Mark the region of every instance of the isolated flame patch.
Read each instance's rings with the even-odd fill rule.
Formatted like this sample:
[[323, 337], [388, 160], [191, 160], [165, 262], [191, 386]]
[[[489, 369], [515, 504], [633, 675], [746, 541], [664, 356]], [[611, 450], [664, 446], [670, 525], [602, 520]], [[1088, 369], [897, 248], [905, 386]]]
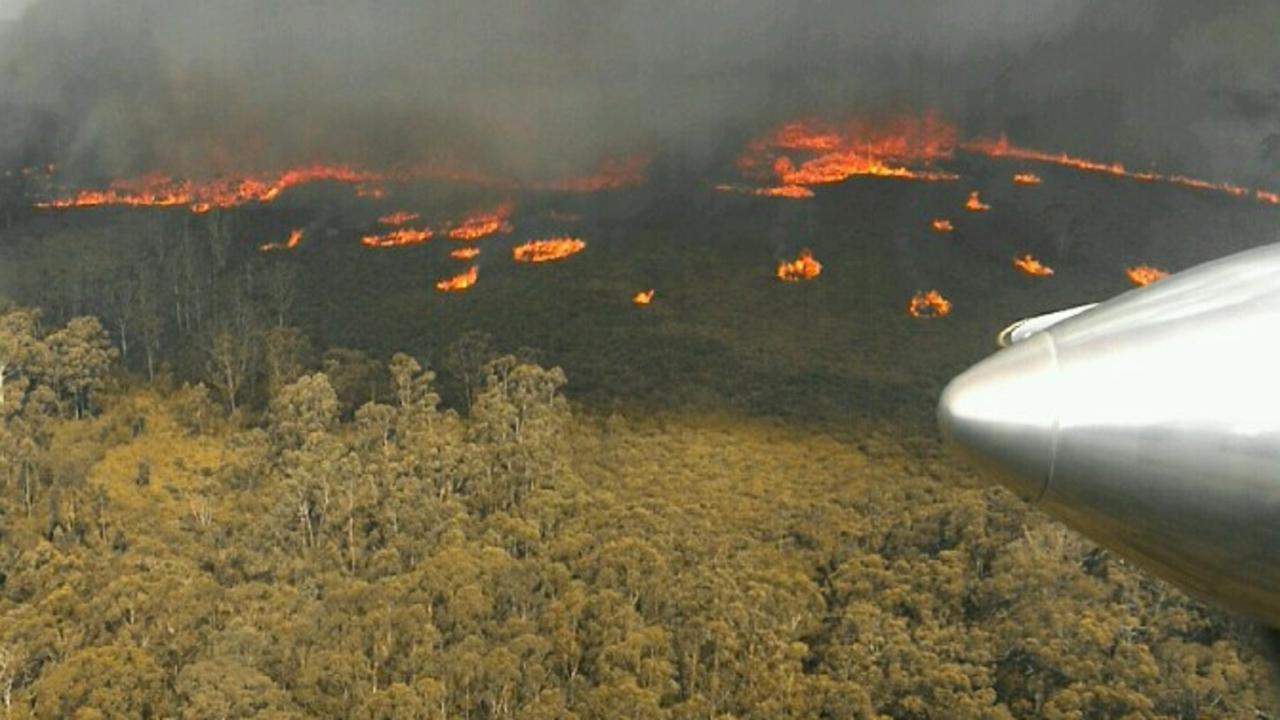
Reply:
[[425, 243], [434, 238], [434, 233], [430, 228], [418, 229], [401, 228], [384, 234], [363, 236], [360, 243], [365, 247], [378, 249], [409, 246]]
[[472, 266], [465, 272], [453, 277], [440, 280], [434, 285], [437, 291], [445, 293], [454, 293], [467, 291], [476, 284], [478, 277], [478, 266]]
[[450, 258], [458, 260], [470, 260], [476, 258], [480, 253], [480, 249], [475, 247], [464, 247], [452, 250], [449, 254]]
[[907, 311], [910, 316], [920, 319], [932, 319], [946, 317], [952, 311], [952, 303], [946, 299], [936, 290], [931, 290], [926, 292], [917, 292], [909, 301], [907, 305]]
[[778, 264], [775, 275], [778, 279], [785, 282], [798, 282], [802, 280], [812, 280], [818, 277], [822, 271], [822, 265], [812, 255], [808, 249], [803, 249], [795, 261], [783, 261]]
[[513, 248], [513, 258], [516, 262], [529, 263], [544, 263], [562, 260], [580, 252], [585, 249], [586, 243], [580, 239], [568, 237], [558, 237], [549, 239], [530, 241]]
[[979, 192], [975, 190], [971, 192], [965, 204], [965, 209], [971, 212], [985, 212], [991, 209], [990, 205], [983, 202], [979, 196]]
[[1141, 266], [1131, 267], [1126, 270], [1126, 275], [1130, 282], [1139, 287], [1143, 287], [1166, 278], [1170, 275], [1168, 272], [1146, 265], [1139, 265]]
[[512, 211], [512, 207], [508, 202], [491, 211], [478, 213], [467, 217], [456, 226], [448, 230], [447, 234], [450, 239], [461, 241], [471, 241], [478, 240], [496, 233], [510, 233], [513, 228], [507, 220]]
[[948, 219], [934, 219], [931, 223], [931, 229], [936, 233], [949, 233], [955, 230], [952, 222]]
[[646, 307], [651, 304], [655, 294], [655, 290], [651, 289], [650, 290], [637, 292], [632, 298], [633, 304], [638, 307]]
[[1031, 173], [1018, 173], [1013, 176], [1013, 183], [1016, 185], [1029, 186], [1033, 186], [1041, 184], [1042, 180], [1038, 175]]
[[292, 250], [297, 248], [303, 239], [304, 233], [304, 229], [294, 229], [284, 243], [271, 243], [260, 245], [258, 249], [261, 252], [270, 252], [278, 250]]
[[1016, 270], [1028, 276], [1042, 278], [1054, 276], [1054, 270], [1050, 267], [1046, 266], [1029, 254], [1013, 258], [1013, 265]]

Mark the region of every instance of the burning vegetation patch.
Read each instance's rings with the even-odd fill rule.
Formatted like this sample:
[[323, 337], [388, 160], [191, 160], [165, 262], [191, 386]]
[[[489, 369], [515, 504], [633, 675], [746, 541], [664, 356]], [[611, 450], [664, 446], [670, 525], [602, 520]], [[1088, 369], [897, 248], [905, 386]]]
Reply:
[[1126, 269], [1126, 276], [1131, 283], [1138, 287], [1143, 287], [1167, 278], [1170, 273], [1147, 265], [1141, 265]]
[[1029, 254], [1024, 255], [1013, 259], [1013, 267], [1022, 274], [1032, 277], [1041, 278], [1053, 277], [1055, 271], [1050, 267], [1044, 264]]
[[936, 319], [945, 317], [952, 312], [952, 303], [941, 295], [936, 289], [925, 292], [918, 292], [908, 301], [907, 312], [911, 317], [919, 319]]
[[798, 199], [812, 196], [811, 186], [839, 183], [854, 177], [865, 176], [927, 181], [949, 181], [957, 179], [958, 175], [932, 167], [935, 162], [952, 157], [956, 139], [954, 128], [929, 115], [922, 119], [902, 118], [881, 125], [859, 122], [837, 127], [814, 121], [792, 122], [752, 141], [736, 163], [743, 176], [759, 181], [772, 180], [772, 185], [755, 188], [721, 185], [718, 189], [768, 196]]
[[751, 195], [759, 197], [767, 197], [791, 199], [808, 199], [814, 197], [814, 192], [809, 188], [798, 185], [785, 185], [766, 187], [751, 187], [728, 184], [719, 184], [714, 186], [717, 191]]
[[978, 213], [990, 211], [991, 206], [983, 202], [980, 198], [979, 191], [975, 190], [970, 193], [965, 204], [965, 209], [971, 212]]
[[1190, 177], [1180, 174], [1167, 174], [1150, 171], [1135, 171], [1118, 162], [1103, 162], [1061, 153], [1051, 153], [1014, 145], [1002, 134], [998, 139], [975, 139], [959, 146], [965, 151], [995, 158], [1012, 159], [1050, 164], [1082, 171], [1102, 174], [1144, 182], [1158, 182], [1191, 189], [1219, 193], [1242, 198], [1251, 197], [1265, 203], [1280, 204], [1280, 195], [1266, 190], [1257, 190], [1227, 182], [1214, 182]]
[[457, 293], [464, 292], [474, 287], [478, 279], [478, 266], [472, 265], [467, 271], [452, 277], [439, 280], [435, 285], [436, 290], [443, 293]]
[[558, 261], [565, 259], [583, 251], [587, 243], [579, 238], [563, 237], [549, 239], [530, 241], [513, 248], [513, 258], [516, 262], [537, 264]]
[[175, 179], [161, 175], [153, 175], [134, 180], [116, 180], [105, 190], [83, 190], [45, 202], [36, 203], [36, 207], [50, 209], [87, 208], [106, 206], [144, 207], [188, 207], [192, 212], [203, 213], [215, 209], [228, 209], [253, 203], [264, 204], [273, 202], [287, 189], [319, 182], [329, 182], [359, 185], [386, 180], [385, 174], [339, 165], [314, 165], [289, 170], [274, 176], [218, 180], [207, 182]]
[[361, 240], [361, 245], [368, 248], [377, 249], [411, 246], [426, 243], [434, 237], [434, 233], [430, 228], [416, 229], [402, 228], [384, 234], [366, 235]]
[[794, 261], [783, 261], [778, 264], [775, 274], [778, 279], [785, 282], [809, 281], [817, 278], [822, 273], [822, 265], [812, 255], [808, 249], [804, 249]]
[[451, 240], [466, 241], [475, 241], [497, 233], [510, 233], [514, 227], [507, 221], [513, 210], [510, 203], [505, 203], [494, 210], [475, 214], [465, 218], [458, 224], [447, 231], [447, 235]]
[[294, 250], [299, 246], [304, 236], [304, 229], [294, 229], [290, 234], [284, 243], [269, 243], [258, 246], [259, 251], [264, 253], [282, 250]]

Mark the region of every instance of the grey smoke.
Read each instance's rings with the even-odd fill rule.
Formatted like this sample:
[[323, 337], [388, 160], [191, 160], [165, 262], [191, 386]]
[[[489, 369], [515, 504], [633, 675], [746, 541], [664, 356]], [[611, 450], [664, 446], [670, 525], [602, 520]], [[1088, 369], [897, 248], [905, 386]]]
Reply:
[[602, 156], [647, 150], [705, 161], [735, 153], [746, 134], [794, 116], [850, 117], [936, 111], [969, 133], [1008, 132], [1021, 143], [1266, 186], [1280, 179], [1280, 5], [1264, 1], [1080, 2], [1076, 0], [981, 0], [941, 3], [912, 0], [877, 3], [807, 0], [589, 0], [396, 2], [385, 0], [117, 0], [36, 0], [0, 45], [0, 156], [24, 162], [54, 160], [79, 177], [153, 171], [199, 175], [257, 170], [315, 160], [377, 163], [436, 160], [525, 175], [556, 175], [588, 168]]

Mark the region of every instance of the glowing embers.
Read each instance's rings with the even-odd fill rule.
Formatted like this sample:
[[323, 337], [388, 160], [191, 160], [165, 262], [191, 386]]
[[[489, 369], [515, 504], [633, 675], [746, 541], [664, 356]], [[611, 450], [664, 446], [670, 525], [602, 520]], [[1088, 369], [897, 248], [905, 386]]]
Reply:
[[356, 196], [363, 199], [382, 200], [387, 197], [387, 192], [385, 188], [375, 185], [367, 185], [364, 184], [356, 186], [354, 191]]
[[931, 223], [931, 228], [933, 232], [941, 234], [950, 233], [954, 231], [954, 224], [948, 219], [934, 219]]
[[384, 234], [376, 235], [369, 235], [362, 237], [361, 243], [364, 247], [378, 249], [409, 246], [426, 243], [434, 237], [434, 232], [428, 228], [418, 229], [402, 228]]
[[646, 182], [652, 158], [649, 154], [638, 154], [620, 159], [607, 159], [602, 162], [596, 172], [588, 176], [560, 179], [537, 188], [560, 192], [586, 193], [621, 189], [641, 185]]
[[952, 303], [946, 299], [936, 290], [931, 290], [927, 292], [917, 292], [909, 301], [907, 305], [907, 312], [911, 317], [919, 319], [933, 319], [945, 317], [951, 313]]
[[637, 292], [632, 298], [632, 303], [637, 307], [648, 307], [652, 302], [655, 295], [655, 290], [651, 289], [650, 290]]
[[750, 187], [728, 184], [720, 184], [713, 186], [718, 192], [729, 192], [764, 197], [792, 199], [806, 199], [814, 197], [813, 191], [806, 187], [797, 185], [787, 185], [768, 187]]
[[818, 277], [822, 271], [822, 265], [812, 255], [808, 249], [803, 249], [795, 261], [783, 261], [778, 264], [775, 275], [778, 279], [785, 282], [795, 282], [812, 280]]
[[480, 213], [466, 217], [462, 222], [448, 230], [447, 234], [450, 239], [462, 241], [471, 241], [478, 240], [496, 233], [510, 233], [514, 227], [507, 221], [512, 211], [512, 207], [508, 202], [491, 211]]
[[1055, 271], [1050, 267], [1046, 266], [1029, 254], [1013, 258], [1013, 265], [1015, 269], [1024, 274], [1031, 277], [1043, 278], [1052, 277]]
[[445, 293], [454, 293], [465, 292], [474, 286], [478, 278], [478, 266], [473, 265], [465, 272], [450, 278], [446, 278], [439, 281], [434, 285], [437, 291]]
[[1034, 186], [1042, 184], [1042, 179], [1037, 175], [1033, 173], [1018, 173], [1013, 176], [1013, 182], [1015, 185], [1028, 186]]
[[480, 252], [480, 249], [475, 247], [461, 247], [453, 250], [449, 252], [449, 257], [456, 260], [472, 260], [479, 256]]
[[563, 237], [542, 240], [530, 241], [513, 248], [513, 257], [516, 262], [529, 263], [544, 263], [562, 260], [580, 252], [586, 248], [586, 242], [577, 238]]
[[1130, 282], [1139, 287], [1143, 287], [1166, 278], [1170, 275], [1168, 272], [1146, 265], [1131, 267], [1126, 270], [1126, 276]]
[[989, 211], [991, 206], [983, 202], [979, 196], [979, 192], [975, 190], [971, 192], [965, 204], [965, 209], [971, 212], [979, 213]]
[[781, 186], [751, 189], [753, 194], [758, 196], [793, 199], [803, 199], [812, 198], [814, 195], [813, 191], [805, 187], [798, 185], [783, 185]]
[[[798, 198], [809, 197], [803, 190], [814, 185], [838, 183], [856, 176], [873, 176], [927, 181], [945, 181], [958, 179], [955, 174], [929, 167], [937, 160], [951, 157], [955, 144], [955, 129], [928, 116], [923, 119], [904, 118], [877, 126], [857, 121], [842, 128], [805, 121], [792, 122], [752, 142], [737, 164], [744, 176], [760, 179], [772, 176], [776, 183], [768, 187], [741, 189], [735, 186], [723, 186], [719, 188], [765, 196]], [[791, 155], [805, 155], [797, 161]]]
[[378, 217], [378, 223], [383, 225], [395, 227], [401, 226], [419, 219], [421, 214], [404, 211], [399, 211]]
[[300, 244], [304, 236], [304, 229], [293, 229], [284, 243], [269, 243], [261, 245], [258, 248], [260, 252], [270, 252], [280, 250], [292, 250], [297, 248]]

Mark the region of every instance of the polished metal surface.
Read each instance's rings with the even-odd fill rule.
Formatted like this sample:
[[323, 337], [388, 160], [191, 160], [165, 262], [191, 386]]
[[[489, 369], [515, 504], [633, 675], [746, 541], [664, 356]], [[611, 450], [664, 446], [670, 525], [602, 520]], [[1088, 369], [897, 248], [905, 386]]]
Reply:
[[1096, 302], [1029, 318], [1020, 320], [1007, 327], [997, 335], [997, 346], [1003, 348], [1022, 341], [1039, 332], [1096, 306]]
[[1147, 287], [1136, 289], [1028, 334], [954, 379], [944, 391], [938, 409], [939, 428], [948, 444], [986, 470], [1020, 496], [1103, 545], [1193, 593], [1280, 627], [1280, 245], [1270, 245], [1199, 266]]

